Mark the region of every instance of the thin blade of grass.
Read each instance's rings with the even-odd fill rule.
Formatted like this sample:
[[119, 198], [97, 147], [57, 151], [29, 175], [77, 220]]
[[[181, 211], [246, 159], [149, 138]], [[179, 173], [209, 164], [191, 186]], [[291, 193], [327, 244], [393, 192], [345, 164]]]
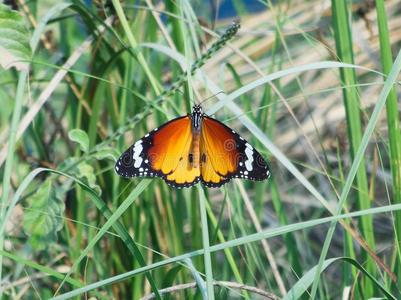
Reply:
[[[15, 103], [14, 110], [12, 116], [11, 126], [9, 131], [8, 146], [6, 149], [5, 168], [4, 172], [2, 188], [2, 195], [0, 203], [1, 204], [0, 217], [4, 225], [5, 223], [4, 215], [8, 206], [8, 200], [11, 184], [11, 176], [14, 164], [15, 146], [17, 138], [17, 131], [18, 125], [21, 115], [23, 102], [23, 98], [26, 84], [28, 76], [28, 71], [21, 71], [19, 75], [16, 98]], [[0, 251], [4, 250], [3, 249], [4, 243], [4, 235], [0, 235]], [[2, 278], [2, 256], [0, 256], [0, 282]]]
[[204, 259], [206, 278], [207, 294], [209, 300], [214, 300], [213, 278], [212, 265], [210, 252], [209, 237], [209, 233], [207, 216], [206, 207], [206, 198], [203, 191], [202, 187], [198, 185], [198, 192], [200, 200], [200, 209], [202, 229], [202, 235], [204, 254]]
[[[141, 193], [150, 183], [150, 179], [142, 180], [119, 207], [114, 214], [110, 211], [105, 203], [99, 198], [94, 190], [80, 180], [64, 172], [59, 171], [46, 168], [37, 168], [30, 173], [25, 178], [17, 190], [8, 208], [6, 215], [4, 219], [0, 219], [2, 222], [0, 225], [0, 233], [4, 232], [5, 225], [10, 217], [13, 209], [20, 199], [25, 190], [37, 175], [43, 172], [48, 172], [67, 177], [68, 178], [74, 181], [85, 191], [86, 191], [90, 198], [107, 219], [109, 219], [103, 226], [97, 234], [95, 238], [93, 238], [84, 251], [87, 252], [92, 249], [95, 244], [107, 231], [112, 225], [129, 250], [138, 261], [141, 266], [145, 266], [146, 264], [141, 253], [133, 240], [122, 224], [117, 219]], [[160, 298], [157, 287], [151, 274], [147, 273], [146, 275], [153, 290], [153, 291], [158, 299]], [[64, 278], [63, 282], [68, 279], [71, 274], [73, 269], [71, 269]], [[79, 264], [79, 260], [75, 260], [75, 265]], [[59, 286], [59, 290], [62, 286], [62, 282]]]
[[[390, 92], [386, 103], [387, 123], [389, 134], [390, 160], [393, 188], [393, 198], [391, 203], [401, 203], [401, 133], [396, 90], [394, 87]], [[389, 74], [393, 61], [390, 40], [390, 36], [387, 23], [387, 15], [383, 0], [376, 0], [376, 8], [379, 32], [380, 46], [381, 59], [383, 71], [384, 74]], [[401, 220], [401, 213], [397, 212], [395, 215], [395, 241], [398, 260], [398, 264], [396, 273], [401, 274], [401, 252], [400, 248]], [[399, 278], [399, 285], [401, 282], [401, 278]]]
[[[375, 107], [362, 138], [361, 143], [357, 151], [349, 173], [344, 185], [336, 211], [336, 215], [340, 214], [347, 198], [354, 179], [358, 171], [360, 163], [363, 161], [364, 154], [370, 138], [373, 132], [381, 111], [385, 104], [387, 97], [396, 81], [397, 77], [401, 70], [401, 50], [397, 56], [397, 57], [387, 78], [383, 88], [380, 94], [379, 99]], [[320, 271], [327, 254], [334, 232], [337, 222], [333, 221], [331, 224], [326, 237], [321, 254], [311, 294], [313, 298], [316, 294], [317, 289], [320, 277], [319, 276]]]
[[[341, 68], [340, 73], [342, 84], [355, 86], [355, 87], [343, 89], [343, 99], [346, 115], [348, 138], [350, 145], [350, 155], [352, 160], [354, 159], [362, 137], [362, 122], [361, 118], [359, 93], [356, 86], [357, 82], [355, 69]], [[354, 57], [350, 21], [350, 16], [348, 10], [348, 4], [342, 0], [332, 0], [332, 16], [337, 55], [340, 61], [347, 63], [354, 63]], [[371, 202], [369, 198], [367, 173], [364, 159], [362, 159], [355, 178], [357, 187], [356, 194], [357, 205], [361, 209], [365, 209], [369, 208]], [[370, 215], [361, 219], [360, 225], [362, 234], [372, 251], [375, 251], [375, 243], [373, 225]], [[374, 292], [371, 282], [363, 280], [362, 283], [363, 295], [368, 298], [372, 296]], [[362, 252], [363, 258], [367, 260], [367, 270], [372, 273], [375, 273], [375, 264], [371, 257], [370, 258], [366, 252]]]
[[133, 52], [135, 55], [135, 57], [138, 61], [150, 82], [151, 85], [156, 94], [160, 94], [160, 89], [156, 80], [149, 68], [149, 67], [142, 53], [138, 51], [138, 46], [135, 38], [131, 30], [126, 17], [123, 10], [119, 0], [112, 0], [113, 5], [119, 18], [124, 30]]
[[[388, 213], [388, 212], [401, 210], [401, 204], [397, 204], [393, 205], [390, 205], [344, 214], [302, 222], [287, 225], [272, 229], [267, 229], [261, 232], [253, 234], [211, 246], [210, 248], [210, 252], [215, 252], [230, 248], [239, 246], [269, 238], [300, 230], [311, 228], [323, 224], [349, 218], [354, 218], [371, 214]], [[52, 298], [51, 299], [56, 300], [67, 299], [98, 288], [124, 280], [142, 273], [146, 272], [174, 263], [190, 258], [204, 254], [204, 248], [157, 262], [147, 266], [143, 267], [121, 274], [96, 282]]]
[[[25, 265], [38, 271], [43, 273], [61, 280], [64, 278], [64, 274], [58, 272], [54, 270], [54, 268], [46, 266], [41, 265], [29, 259], [24, 258], [9, 252], [2, 250], [0, 252], [0, 256], [5, 257], [6, 257], [13, 260], [18, 264]], [[79, 281], [72, 278], [69, 278], [65, 281], [75, 287], [82, 287], [85, 285]], [[0, 287], [0, 293], [3, 291], [4, 287]]]
[[[374, 285], [383, 292], [384, 295], [390, 299], [396, 299], [381, 283], [376, 280], [374, 276], [373, 276], [360, 264], [355, 260], [351, 258], [347, 257], [335, 257], [337, 258], [332, 258], [325, 260], [320, 271], [322, 272], [333, 264], [340, 261], [353, 265], [371, 280]], [[291, 289], [285, 296], [282, 300], [291, 300], [300, 298], [305, 292], [309, 288], [317, 274], [318, 266], [315, 266], [306, 273]], [[320, 272], [318, 275], [319, 276], [323, 275]]]

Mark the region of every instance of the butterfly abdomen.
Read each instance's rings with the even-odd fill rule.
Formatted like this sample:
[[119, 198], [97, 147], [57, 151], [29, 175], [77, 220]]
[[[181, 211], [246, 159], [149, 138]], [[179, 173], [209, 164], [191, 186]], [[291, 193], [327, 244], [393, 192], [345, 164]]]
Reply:
[[199, 167], [200, 159], [200, 133], [198, 132], [194, 132], [193, 135], [192, 143], [191, 147], [191, 151], [189, 155], [189, 157], [190, 163], [193, 168], [197, 168]]

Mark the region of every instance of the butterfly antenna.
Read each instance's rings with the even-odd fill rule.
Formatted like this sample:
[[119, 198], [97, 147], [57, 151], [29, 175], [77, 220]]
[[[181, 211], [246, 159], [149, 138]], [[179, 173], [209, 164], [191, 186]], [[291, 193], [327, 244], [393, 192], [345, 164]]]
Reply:
[[210, 96], [205, 99], [204, 99], [198, 104], [201, 105], [202, 105], [209, 100], [213, 99], [213, 98], [222, 93], [224, 93], [223, 91], [219, 91], [219, 92]]

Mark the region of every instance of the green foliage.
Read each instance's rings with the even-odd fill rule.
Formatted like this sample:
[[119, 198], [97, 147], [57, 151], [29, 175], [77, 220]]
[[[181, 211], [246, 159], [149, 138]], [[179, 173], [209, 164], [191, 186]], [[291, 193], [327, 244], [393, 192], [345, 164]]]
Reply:
[[82, 151], [86, 153], [89, 149], [89, 138], [85, 131], [84, 131], [80, 129], [74, 129], [70, 131], [68, 135], [70, 139], [71, 140], [79, 144]]
[[24, 230], [28, 237], [30, 245], [36, 250], [43, 250], [49, 247], [53, 243], [57, 241], [57, 234], [63, 227], [63, 219], [59, 216], [63, 215], [65, 208], [65, 193], [67, 189], [64, 187], [57, 187], [53, 186], [52, 181], [48, 178], [32, 196], [28, 198], [29, 206], [29, 210], [27, 210], [24, 216]]
[[79, 178], [83, 180], [83, 182], [87, 183], [92, 189], [96, 191], [98, 195], [101, 195], [101, 190], [100, 186], [96, 184], [96, 175], [92, 166], [86, 163], [80, 163], [77, 168], [77, 178]]
[[[24, 64], [25, 72], [14, 68], [0, 71], [1, 116], [0, 121], [0, 179], [2, 183], [0, 217], [0, 275], [2, 298], [48, 298], [95, 297], [101, 299], [139, 299], [153, 294], [159, 299], [252, 299], [269, 295], [273, 298], [309, 299], [311, 295], [318, 299], [401, 297], [396, 276], [401, 268], [399, 244], [400, 231], [399, 176], [399, 115], [397, 107], [399, 84], [394, 85], [401, 67], [401, 54], [394, 62], [390, 51], [401, 48], [397, 24], [401, 17], [397, 0], [377, 1], [377, 9], [365, 0], [356, 2], [332, 1], [333, 5], [322, 12], [320, 1], [257, 1], [257, 7], [251, 7], [248, 1], [234, 1], [235, 13], [241, 17], [241, 29], [234, 18], [220, 16], [231, 12], [206, 1], [158, 1], [64, 1], [27, 1], [16, 12], [0, 4], [0, 63], [10, 65], [4, 54], [11, 55]], [[205, 111], [237, 131], [269, 161], [273, 178], [270, 182], [231, 181], [219, 189], [194, 188], [178, 190], [170, 188], [161, 179], [121, 178], [114, 171], [115, 161], [124, 150], [152, 129], [177, 116], [188, 113], [192, 105], [201, 102]], [[380, 113], [386, 104], [387, 115]], [[28, 24], [33, 36], [29, 41]]]
[[354, 259], [347, 257], [341, 257], [337, 258], [333, 258], [325, 260], [320, 268], [318, 266], [314, 267], [307, 272], [288, 292], [282, 300], [287, 300], [298, 299], [304, 294], [314, 281], [315, 276], [321, 276], [321, 274], [316, 275], [319, 269], [321, 273], [327, 268], [333, 264], [339, 261], [355, 266], [360, 272], [367, 276], [369, 280], [371, 280], [374, 286], [382, 291], [385, 296], [389, 299], [397, 299], [392, 294], [388, 292], [386, 288], [379, 282], [360, 264]]
[[31, 58], [31, 50], [29, 42], [29, 33], [25, 26], [25, 19], [17, 12], [12, 10], [7, 6], [1, 3], [0, 4], [0, 64], [2, 67], [7, 69], [14, 66], [19, 70], [26, 70], [29, 66], [29, 61]]

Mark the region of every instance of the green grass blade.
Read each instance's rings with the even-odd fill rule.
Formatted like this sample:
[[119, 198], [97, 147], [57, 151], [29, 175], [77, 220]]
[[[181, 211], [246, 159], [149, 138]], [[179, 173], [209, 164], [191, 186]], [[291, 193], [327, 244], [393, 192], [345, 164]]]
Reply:
[[112, 0], [113, 5], [119, 18], [129, 42], [132, 49], [131, 49], [139, 63], [142, 67], [147, 77], [148, 78], [153, 89], [156, 94], [160, 94], [160, 89], [156, 80], [149, 68], [147, 63], [141, 52], [139, 52], [137, 43], [123, 10], [122, 5], [121, 7], [120, 1], [116, 0]]
[[[347, 257], [339, 257], [335, 258], [332, 258], [325, 260], [320, 271], [323, 272], [327, 268], [336, 262], [343, 261], [344, 263], [348, 263], [354, 266], [359, 270], [372, 281], [375, 286], [382, 291], [385, 296], [389, 299], [396, 299], [381, 283], [376, 280], [374, 276], [369, 272], [360, 264], [355, 260], [351, 258]], [[292, 288], [282, 300], [293, 300], [300, 298], [310, 286], [313, 282], [316, 276], [321, 276], [322, 273], [317, 274], [318, 267], [316, 265], [306, 273]]]
[[[359, 169], [359, 165], [363, 160], [365, 151], [378, 119], [380, 113], [386, 102], [387, 97], [391, 90], [401, 70], [401, 50], [398, 54], [383, 88], [380, 94], [379, 99], [375, 107], [362, 138], [361, 143], [357, 151], [349, 173], [342, 191], [339, 202], [337, 206], [336, 214], [340, 214], [347, 198], [354, 179]], [[319, 262], [311, 294], [313, 298], [316, 294], [317, 288], [319, 281], [319, 276], [322, 265], [326, 257], [337, 222], [335, 221], [331, 223], [331, 224], [324, 243]]]
[[[354, 159], [358, 148], [361, 142], [362, 132], [362, 122], [360, 112], [360, 104], [359, 93], [356, 87], [357, 82], [355, 69], [340, 69], [340, 74], [342, 82], [345, 86], [352, 85], [355, 87], [343, 89], [343, 97], [346, 114], [348, 137], [350, 145], [350, 151], [351, 159]], [[354, 56], [352, 43], [351, 28], [349, 22], [348, 4], [342, 0], [332, 0], [332, 6], [333, 26], [335, 38], [337, 53], [340, 61], [347, 63], [354, 63]], [[368, 181], [366, 171], [365, 162], [363, 158], [356, 175], [357, 197], [357, 204], [360, 209], [366, 209], [370, 207], [370, 202], [368, 188]], [[361, 219], [361, 228], [362, 234], [372, 251], [375, 251], [375, 245], [373, 225], [370, 215]], [[369, 280], [363, 285], [364, 297], [371, 297], [373, 294], [373, 286]], [[363, 256], [367, 261], [367, 268], [369, 272], [375, 273], [375, 265], [373, 260], [365, 252]]]
[[[54, 268], [49, 267], [41, 265], [32, 261], [32, 260], [21, 257], [12, 253], [6, 252], [8, 251], [1, 250], [0, 252], [0, 256], [5, 257], [6, 257], [13, 260], [18, 264], [25, 265], [30, 267], [38, 271], [61, 280], [64, 278], [64, 274], [58, 272], [54, 270]], [[65, 281], [75, 287], [82, 287], [83, 285], [80, 281], [70, 278], [69, 278]]]
[[[340, 215], [313, 220], [291, 224], [272, 229], [267, 229], [260, 232], [211, 246], [210, 248], [210, 252], [220, 251], [225, 249], [239, 246], [269, 238], [300, 230], [311, 228], [323, 224], [349, 218], [354, 218], [371, 214], [388, 213], [388, 212], [401, 210], [401, 204], [397, 204], [395, 205], [389, 205]], [[147, 266], [143, 267], [121, 274], [96, 282], [52, 298], [54, 300], [68, 299], [86, 292], [118, 282], [139, 274], [153, 270], [157, 268], [198, 256], [204, 254], [204, 249], [198, 250], [160, 261]]]
[[[72, 176], [64, 172], [45, 168], [37, 168], [30, 173], [23, 181], [16, 192], [4, 218], [1, 223], [0, 232], [4, 232], [4, 227], [11, 215], [12, 210], [20, 199], [22, 195], [29, 185], [37, 175], [43, 172], [48, 172], [64, 176], [76, 182], [88, 195], [98, 208], [108, 220], [94, 238], [90, 242], [84, 251], [87, 254], [91, 250], [96, 243], [106, 232], [112, 225], [114, 228], [132, 254], [137, 259], [141, 266], [145, 266], [145, 262], [138, 248], [133, 240], [122, 224], [117, 219], [132, 203], [150, 183], [151, 179], [144, 180], [136, 187], [119, 207], [113, 215], [107, 206], [89, 186]], [[161, 297], [160, 296], [152, 275], [148, 272], [147, 277], [157, 298]], [[64, 278], [63, 282], [69, 278], [74, 268], [71, 269]], [[79, 259], [74, 262], [74, 267], [78, 265], [80, 261], [84, 257], [82, 254]], [[59, 289], [61, 288], [62, 284], [61, 282]]]
[[[97, 243], [104, 235], [114, 224], [118, 222], [118, 220], [121, 216], [146, 188], [150, 184], [151, 180], [147, 179], [140, 182], [124, 201], [116, 210], [111, 216], [105, 216], [109, 219], [106, 222], [97, 233], [90, 241], [84, 250], [81, 251], [80, 255], [74, 262], [69, 272], [66, 274], [65, 279], [69, 278], [70, 275], [74, 272], [81, 262], [89, 253], [94, 247]], [[103, 207], [102, 212], [105, 206], [103, 203]], [[59, 285], [62, 286], [63, 282]]]
[[[28, 76], [28, 71], [22, 71], [19, 75], [17, 91], [16, 99], [13, 113], [8, 141], [7, 158], [6, 158], [4, 174], [3, 178], [1, 204], [0, 219], [4, 225], [5, 221], [4, 217], [5, 211], [8, 206], [8, 200], [11, 184], [11, 173], [14, 165], [14, 161], [15, 147], [18, 124], [21, 116], [24, 92]], [[0, 235], [0, 250], [3, 250], [4, 235]], [[2, 278], [2, 258], [0, 255], [0, 281]]]
[[204, 260], [206, 275], [206, 282], [208, 299], [213, 300], [214, 298], [213, 280], [212, 265], [210, 252], [209, 239], [209, 233], [206, 206], [205, 202], [207, 201], [202, 188], [198, 184], [198, 190], [200, 201], [200, 209], [202, 229], [202, 235], [204, 254]]
[[[390, 158], [390, 162], [392, 175], [393, 191], [393, 197], [391, 203], [401, 203], [401, 132], [399, 115], [398, 110], [398, 103], [396, 90], [394, 87], [390, 92], [386, 103], [387, 123], [389, 134]], [[379, 30], [380, 48], [382, 66], [384, 74], [389, 74], [393, 61], [390, 40], [390, 36], [387, 23], [387, 16], [383, 0], [376, 0], [376, 6], [378, 25]], [[395, 215], [395, 242], [398, 254], [398, 269], [394, 272], [400, 275], [401, 269], [400, 245], [401, 231], [401, 213], [397, 212]]]
[[205, 283], [201, 275], [196, 269], [191, 260], [189, 258], [184, 260], [185, 263], [190, 270], [197, 284], [197, 288], [199, 289], [202, 296], [202, 299], [207, 300], [208, 298], [208, 288]]

